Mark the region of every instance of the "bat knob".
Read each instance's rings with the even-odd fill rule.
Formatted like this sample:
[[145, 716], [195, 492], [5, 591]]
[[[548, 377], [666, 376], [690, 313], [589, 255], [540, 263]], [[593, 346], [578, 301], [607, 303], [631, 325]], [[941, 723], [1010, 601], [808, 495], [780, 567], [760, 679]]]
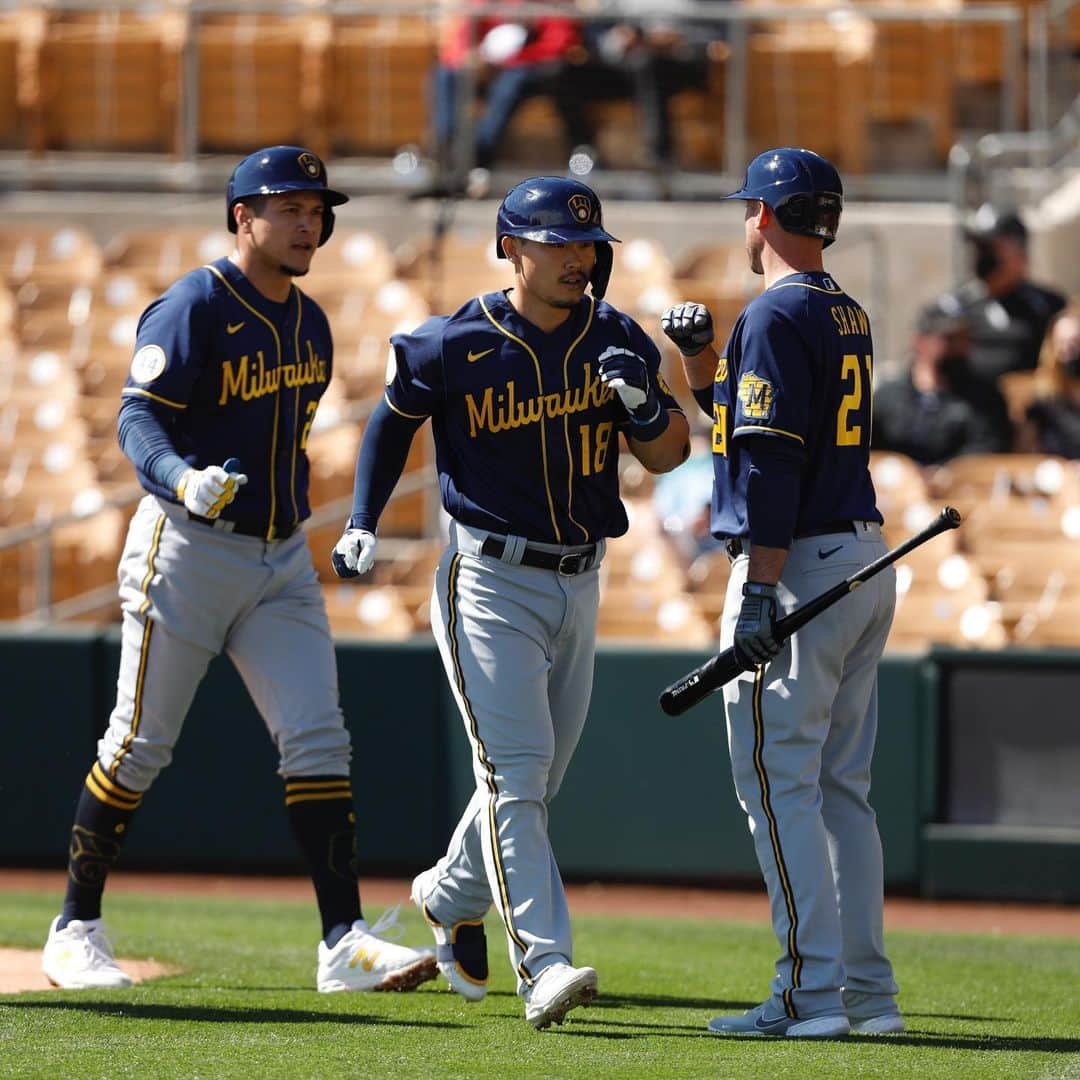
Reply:
[[948, 523], [948, 527], [953, 528], [957, 528], [962, 522], [962, 517], [958, 510], [950, 506], [945, 506], [942, 511], [942, 515]]
[[234, 457], [227, 458], [222, 466], [225, 472], [232, 474], [239, 473], [242, 471], [241, 464], [238, 458]]

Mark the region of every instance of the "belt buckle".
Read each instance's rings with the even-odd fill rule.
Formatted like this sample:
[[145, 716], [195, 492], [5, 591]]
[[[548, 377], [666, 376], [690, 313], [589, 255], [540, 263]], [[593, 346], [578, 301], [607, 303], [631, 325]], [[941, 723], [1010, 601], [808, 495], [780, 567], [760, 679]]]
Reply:
[[587, 553], [582, 552], [564, 554], [559, 558], [557, 570], [559, 575], [564, 576], [573, 576], [581, 572], [584, 568], [584, 562], [587, 557]]

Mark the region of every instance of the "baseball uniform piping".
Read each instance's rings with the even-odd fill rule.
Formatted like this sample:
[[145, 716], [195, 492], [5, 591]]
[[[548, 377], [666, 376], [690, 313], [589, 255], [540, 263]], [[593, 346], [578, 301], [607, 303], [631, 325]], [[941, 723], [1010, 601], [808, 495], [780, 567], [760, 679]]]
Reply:
[[[277, 497], [275, 464], [280, 413], [280, 380], [274, 397], [275, 403], [273, 431], [270, 450], [269, 472], [270, 490], [270, 504], [266, 540], [273, 539]], [[205, 267], [219, 279], [238, 302], [269, 328], [274, 338], [277, 353], [276, 367], [281, 368], [283, 353], [280, 337], [274, 323], [244, 299], [223, 274], [215, 267], [209, 264]], [[291, 288], [291, 292], [297, 291]]]
[[[302, 388], [298, 379], [294, 397], [294, 417], [290, 475], [290, 494], [293, 510], [292, 526], [296, 526], [300, 519], [296, 498], [296, 486], [295, 482], [296, 468], [296, 458], [299, 439], [299, 406]], [[297, 302], [296, 322], [294, 332], [294, 355], [297, 368], [301, 368], [301, 361], [299, 337], [302, 314], [302, 293], [295, 289]]]
[[[487, 319], [503, 334], [523, 348], [533, 360], [536, 372], [538, 394], [543, 398], [544, 392], [540, 361], [534, 350], [522, 339], [512, 333], [496, 321], [485, 304], [483, 297], [478, 297], [479, 304]], [[545, 425], [542, 421], [539, 425], [544, 480], [548, 506], [556, 542], [563, 542], [558, 525], [551, 489], [548, 464]]]
[[121, 396], [142, 396], [175, 409], [182, 410], [187, 409], [187, 404], [175, 402], [140, 388], [132, 387], [126, 387], [121, 392]]
[[109, 773], [115, 777], [121, 760], [129, 751], [130, 745], [138, 730], [141, 719], [142, 699], [150, 645], [154, 623], [147, 613], [150, 607], [149, 588], [155, 572], [156, 558], [166, 519], [162, 513], [155, 524], [153, 535], [147, 558], [147, 570], [141, 583], [141, 588], [144, 598], [139, 608], [139, 614], [144, 616], [143, 631], [135, 690], [133, 697], [133, 711], [131, 727], [109, 766]]
[[[499, 844], [496, 812], [495, 808], [498, 794], [494, 768], [479, 733], [477, 721], [465, 690], [463, 670], [460, 663], [456, 631], [458, 622], [457, 601], [457, 582], [462, 556], [456, 552], [451, 560], [447, 592], [447, 634], [450, 645], [456, 687], [468, 721], [470, 734], [475, 745], [478, 760], [485, 770], [487, 787], [489, 792], [488, 806], [489, 830], [492, 852], [500, 893], [498, 906], [509, 936], [524, 957], [528, 950], [514, 926], [507, 882]], [[533, 979], [522, 959], [517, 965], [517, 970], [527, 985], [532, 985]]]
[[780, 840], [778, 827], [772, 807], [768, 777], [763, 758], [764, 744], [764, 720], [762, 712], [762, 696], [765, 674], [765, 665], [756, 670], [752, 700], [755, 737], [753, 758], [761, 789], [762, 807], [769, 824], [769, 836], [786, 905], [789, 919], [789, 930], [787, 940], [788, 951], [792, 958], [792, 986], [782, 991], [785, 1009], [789, 1018], [798, 1018], [792, 998], [792, 991], [800, 986], [802, 961], [797, 945], [798, 915]]
[[[564, 434], [567, 451], [568, 472], [567, 477], [567, 518], [580, 529], [586, 542], [591, 539], [589, 531], [574, 518], [571, 511], [573, 495], [574, 455], [571, 447], [569, 429], [569, 413], [565, 413], [564, 418]], [[589, 313], [584, 327], [581, 332], [570, 345], [564, 358], [563, 370], [564, 380], [564, 389], [569, 390], [569, 361], [572, 354], [591, 328], [595, 309], [595, 299], [589, 294]]]

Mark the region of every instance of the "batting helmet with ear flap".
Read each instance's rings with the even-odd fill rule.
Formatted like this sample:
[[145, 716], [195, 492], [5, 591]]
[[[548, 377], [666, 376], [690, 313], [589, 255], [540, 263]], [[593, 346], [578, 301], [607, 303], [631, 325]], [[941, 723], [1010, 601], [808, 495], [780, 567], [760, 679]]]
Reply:
[[292, 191], [315, 191], [322, 194], [325, 207], [322, 229], [318, 246], [325, 244], [332, 234], [335, 222], [333, 207], [347, 202], [349, 197], [328, 187], [325, 165], [317, 155], [303, 147], [280, 145], [261, 149], [246, 157], [235, 168], [227, 186], [227, 225], [230, 232], [237, 233], [237, 227], [233, 215], [233, 206], [247, 198], [281, 194]]
[[843, 205], [843, 188], [837, 169], [823, 157], [807, 149], [784, 147], [762, 152], [750, 162], [742, 188], [724, 198], [762, 201], [772, 209], [784, 231], [821, 238], [825, 248], [834, 242]]
[[514, 236], [543, 243], [595, 242], [596, 262], [590, 279], [593, 295], [598, 299], [603, 299], [614, 263], [611, 242], [620, 242], [603, 228], [601, 202], [593, 190], [579, 181], [561, 177], [541, 176], [525, 180], [508, 191], [497, 212], [496, 256], [505, 259], [501, 241], [504, 236]]

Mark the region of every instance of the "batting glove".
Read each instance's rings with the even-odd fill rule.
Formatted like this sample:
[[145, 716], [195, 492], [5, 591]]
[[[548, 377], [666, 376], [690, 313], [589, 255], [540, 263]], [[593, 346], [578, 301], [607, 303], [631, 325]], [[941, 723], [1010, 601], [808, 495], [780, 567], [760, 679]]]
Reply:
[[372, 533], [366, 530], [347, 528], [331, 552], [332, 567], [339, 578], [352, 578], [368, 572], [373, 565], [378, 538]]
[[775, 628], [777, 612], [776, 586], [750, 581], [743, 584], [743, 599], [734, 633], [734, 647], [741, 658], [748, 659], [755, 666], [767, 663], [780, 651], [781, 643], [777, 641]]
[[621, 347], [609, 346], [598, 358], [599, 374], [603, 383], [615, 390], [633, 421], [639, 424], [649, 424], [659, 416], [661, 406], [644, 360], [635, 353]]
[[705, 306], [699, 303], [687, 302], [665, 310], [661, 316], [660, 323], [662, 330], [686, 358], [696, 356], [714, 341], [714, 328], [711, 314]]
[[177, 489], [177, 495], [191, 514], [210, 519], [216, 519], [227, 505], [233, 501], [239, 488], [249, 480], [246, 474], [227, 471], [219, 466], [209, 466], [203, 470], [189, 469], [183, 474]]

